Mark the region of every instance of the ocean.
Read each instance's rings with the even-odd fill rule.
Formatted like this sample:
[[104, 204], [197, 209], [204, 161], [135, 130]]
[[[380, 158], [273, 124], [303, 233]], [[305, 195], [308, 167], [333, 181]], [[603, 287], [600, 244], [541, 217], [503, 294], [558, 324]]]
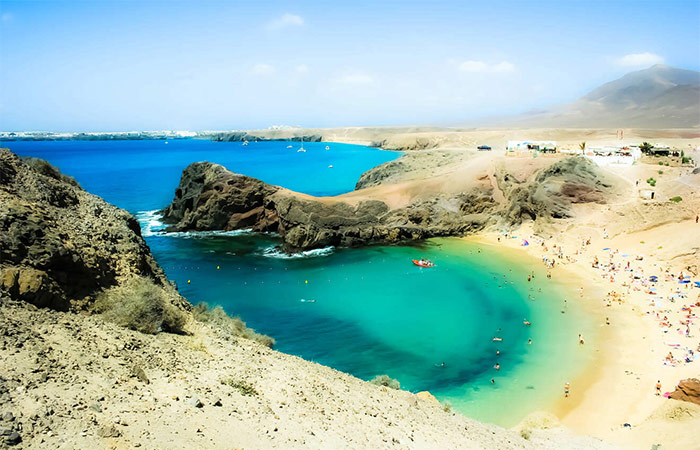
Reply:
[[[399, 157], [398, 153], [354, 145], [327, 143], [303, 143], [308, 152], [298, 153], [299, 142], [252, 142], [248, 145], [195, 140], [162, 141], [65, 141], [9, 142], [3, 144], [19, 154], [44, 158], [73, 177], [87, 190], [132, 213], [141, 221], [143, 233], [157, 260], [189, 301], [220, 305], [230, 314], [240, 316], [249, 326], [276, 339], [277, 350], [317, 362], [368, 380], [383, 373], [399, 381], [402, 388], [415, 392], [426, 390], [471, 418], [512, 427], [529, 412], [547, 407], [563, 394], [563, 386], [587, 368], [593, 357], [590, 346], [582, 347], [576, 342], [579, 331], [591, 342], [597, 332], [592, 317], [566, 300], [574, 295], [568, 286], [546, 278], [542, 267], [496, 247], [455, 238], [434, 239], [412, 245], [374, 246], [362, 249], [325, 248], [288, 256], [277, 249], [280, 240], [274, 235], [245, 232], [162, 233], [157, 211], [169, 204], [182, 171], [190, 163], [204, 160], [219, 163], [234, 171], [312, 195], [334, 195], [352, 190], [360, 175], [372, 167]], [[434, 268], [416, 268], [410, 259], [426, 257], [437, 263]]]

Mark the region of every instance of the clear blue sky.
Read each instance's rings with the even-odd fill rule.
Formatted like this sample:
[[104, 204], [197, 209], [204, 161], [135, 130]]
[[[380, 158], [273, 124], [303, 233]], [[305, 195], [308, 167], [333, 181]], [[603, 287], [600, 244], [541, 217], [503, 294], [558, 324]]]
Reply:
[[112, 131], [116, 130], [257, 128], [277, 124], [309, 126], [378, 125], [451, 122], [488, 115], [516, 112], [573, 100], [599, 84], [658, 62], [696, 70], [700, 67], [700, 1], [571, 1], [379, 1], [317, 2], [172, 0], [168, 1], [30, 1], [1, 0], [0, 5], [0, 130]]

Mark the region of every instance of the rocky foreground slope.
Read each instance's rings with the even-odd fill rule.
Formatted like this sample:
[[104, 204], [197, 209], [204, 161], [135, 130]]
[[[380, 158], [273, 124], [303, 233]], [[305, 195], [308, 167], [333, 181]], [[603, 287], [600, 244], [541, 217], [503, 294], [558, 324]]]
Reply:
[[[145, 244], [133, 217], [82, 190], [75, 182], [41, 160], [23, 160], [6, 150], [0, 150], [0, 345], [0, 445], [4, 448], [49, 449], [327, 448], [457, 448], [469, 449], [608, 448], [598, 440], [573, 436], [564, 429], [518, 432], [482, 424], [448, 410], [428, 394], [417, 395], [374, 385], [326, 367], [271, 350], [264, 339], [246, 332], [241, 322], [189, 305], [170, 285]], [[144, 333], [121, 325], [96, 307], [116, 291], [120, 302], [137, 306], [146, 318], [168, 306], [176, 308], [184, 320], [176, 335], [162, 326]], [[167, 305], [155, 301], [167, 297]]]
[[[100, 291], [131, 277], [146, 277], [165, 289], [172, 289], [162, 270], [155, 261], [141, 235], [139, 224], [130, 214], [85, 191], [71, 178], [61, 174], [46, 162], [38, 159], [23, 160], [6, 149], [0, 149], [0, 285], [10, 296], [39, 306], [62, 310], [87, 308]], [[174, 297], [181, 307], [185, 307], [186, 301]]]
[[[495, 184], [476, 184], [457, 191], [426, 191], [408, 201], [406, 206], [391, 208], [380, 196], [317, 198], [297, 193], [230, 171], [221, 165], [205, 162], [193, 163], [184, 170], [172, 203], [163, 210], [164, 219], [175, 231], [247, 229], [278, 232], [288, 250], [308, 249], [329, 246], [357, 246], [378, 243], [393, 243], [442, 236], [457, 236], [475, 232], [493, 224], [515, 225], [526, 219], [553, 219], [570, 217], [570, 206], [577, 203], [605, 203], [613, 187], [588, 159], [571, 157], [553, 163], [524, 179], [504, 166], [492, 173], [481, 175], [480, 180], [495, 179]], [[357, 186], [361, 189], [404, 180], [404, 175], [414, 169], [416, 156], [406, 156], [373, 169], [362, 175]], [[454, 158], [441, 158], [448, 166]]]

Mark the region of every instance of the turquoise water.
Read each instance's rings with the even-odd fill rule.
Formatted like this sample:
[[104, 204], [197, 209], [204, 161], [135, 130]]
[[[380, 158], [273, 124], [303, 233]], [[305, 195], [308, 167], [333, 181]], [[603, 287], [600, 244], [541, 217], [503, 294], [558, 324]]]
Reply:
[[[594, 338], [590, 317], [572, 308], [561, 313], [569, 291], [546, 277], [543, 271], [492, 247], [456, 239], [434, 239], [417, 246], [372, 247], [364, 249], [324, 249], [292, 257], [276, 251], [279, 240], [273, 235], [245, 233], [157, 233], [157, 216], [152, 211], [168, 204], [183, 168], [192, 161], [205, 159], [219, 162], [236, 171], [307, 193], [328, 195], [351, 190], [361, 172], [398, 155], [362, 147], [331, 144], [331, 151], [324, 150], [326, 144], [304, 144], [309, 150], [305, 155], [286, 149], [287, 143], [256, 143], [244, 148], [238, 143], [216, 143], [204, 141], [172, 141], [166, 147], [162, 141], [7, 143], [20, 153], [44, 157], [81, 182], [85, 188], [134, 213], [141, 219], [145, 237], [158, 261], [189, 301], [222, 305], [229, 313], [239, 315], [252, 327], [277, 339], [277, 349], [368, 379], [383, 373], [399, 380], [403, 388], [413, 391], [427, 390], [471, 417], [510, 427], [530, 411], [543, 408], [561, 395], [563, 384], [574, 379], [592, 358], [589, 349], [577, 346], [577, 334], [582, 331], [589, 341]], [[431, 269], [417, 268], [409, 260], [421, 256], [430, 258], [438, 265]], [[536, 278], [528, 283], [527, 276], [534, 271]], [[530, 328], [523, 324], [524, 318], [533, 323]], [[504, 339], [494, 343], [494, 335]]]
[[20, 141], [0, 142], [0, 147], [9, 147], [17, 154], [34, 156], [45, 159], [77, 179], [85, 189], [132, 213], [162, 208], [171, 202], [183, 169], [195, 161], [208, 161], [222, 164], [232, 171], [261, 179], [266, 182], [313, 195], [334, 195], [353, 190], [360, 175], [375, 166], [396, 158], [401, 154], [357, 145], [330, 143], [303, 143], [306, 152], [297, 152], [300, 142], [251, 142], [245, 147], [239, 142], [217, 142], [195, 139], [178, 140], [96, 141]]

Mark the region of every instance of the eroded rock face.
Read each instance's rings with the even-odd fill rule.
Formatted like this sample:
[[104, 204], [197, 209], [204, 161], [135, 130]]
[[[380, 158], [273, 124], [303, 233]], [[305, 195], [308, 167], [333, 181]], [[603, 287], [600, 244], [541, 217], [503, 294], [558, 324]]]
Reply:
[[84, 191], [73, 179], [62, 174], [43, 160], [33, 159], [23, 160], [5, 148], [0, 150], [0, 288], [12, 298], [26, 301], [42, 307], [49, 307], [60, 310], [77, 309], [87, 306], [96, 293], [117, 283], [120, 278], [137, 275], [150, 277], [163, 285], [166, 281], [164, 274], [154, 260], [147, 245], [141, 236], [138, 222], [127, 212], [111, 205], [100, 198]]
[[[526, 180], [518, 180], [504, 169], [494, 175], [506, 201], [499, 203], [493, 199], [493, 191], [474, 188], [470, 191], [453, 194], [436, 193], [432, 196], [415, 200], [407, 207], [392, 210], [380, 200], [368, 200], [352, 205], [339, 200], [335, 202], [322, 201], [263, 183], [259, 180], [231, 172], [222, 166], [206, 162], [194, 163], [185, 169], [171, 205], [164, 209], [164, 218], [174, 231], [247, 229], [280, 233], [287, 250], [311, 249], [330, 245], [351, 247], [377, 243], [394, 243], [440, 236], [457, 236], [481, 230], [489, 224], [516, 225], [527, 219], [545, 221], [571, 217], [571, 205], [579, 203], [604, 203], [610, 187], [588, 159], [574, 157], [560, 160]], [[385, 164], [365, 173], [358, 184], [359, 188], [390, 182], [401, 170], [409, 170], [410, 166], [399, 161]]]
[[513, 175], [503, 172], [496, 174], [499, 185], [505, 196], [509, 200], [509, 204], [504, 211], [504, 216], [509, 223], [518, 224], [527, 219], [535, 220], [539, 218], [552, 219], [571, 218], [571, 204], [582, 203], [605, 203], [605, 199], [611, 188], [611, 184], [604, 179], [590, 160], [582, 157], [570, 157], [557, 162], [542, 170], [531, 180], [518, 180]]
[[691, 402], [700, 405], [700, 380], [693, 378], [681, 380], [678, 385], [675, 391], [668, 396], [673, 399]]
[[256, 179], [231, 172], [220, 165], [205, 162], [191, 164], [184, 172], [173, 202], [163, 211], [165, 222], [172, 224], [171, 229], [180, 231], [195, 230], [230, 230], [248, 228], [258, 231], [278, 232], [289, 250], [318, 248], [331, 245], [351, 247], [381, 242], [389, 243], [440, 236], [458, 235], [483, 228], [489, 217], [488, 210], [495, 204], [490, 197], [477, 192], [460, 194], [449, 198], [437, 197], [429, 200], [417, 202], [405, 208], [392, 210], [383, 202], [376, 200], [361, 201], [355, 206], [343, 202], [327, 203], [308, 198], [275, 186], [268, 185]]

